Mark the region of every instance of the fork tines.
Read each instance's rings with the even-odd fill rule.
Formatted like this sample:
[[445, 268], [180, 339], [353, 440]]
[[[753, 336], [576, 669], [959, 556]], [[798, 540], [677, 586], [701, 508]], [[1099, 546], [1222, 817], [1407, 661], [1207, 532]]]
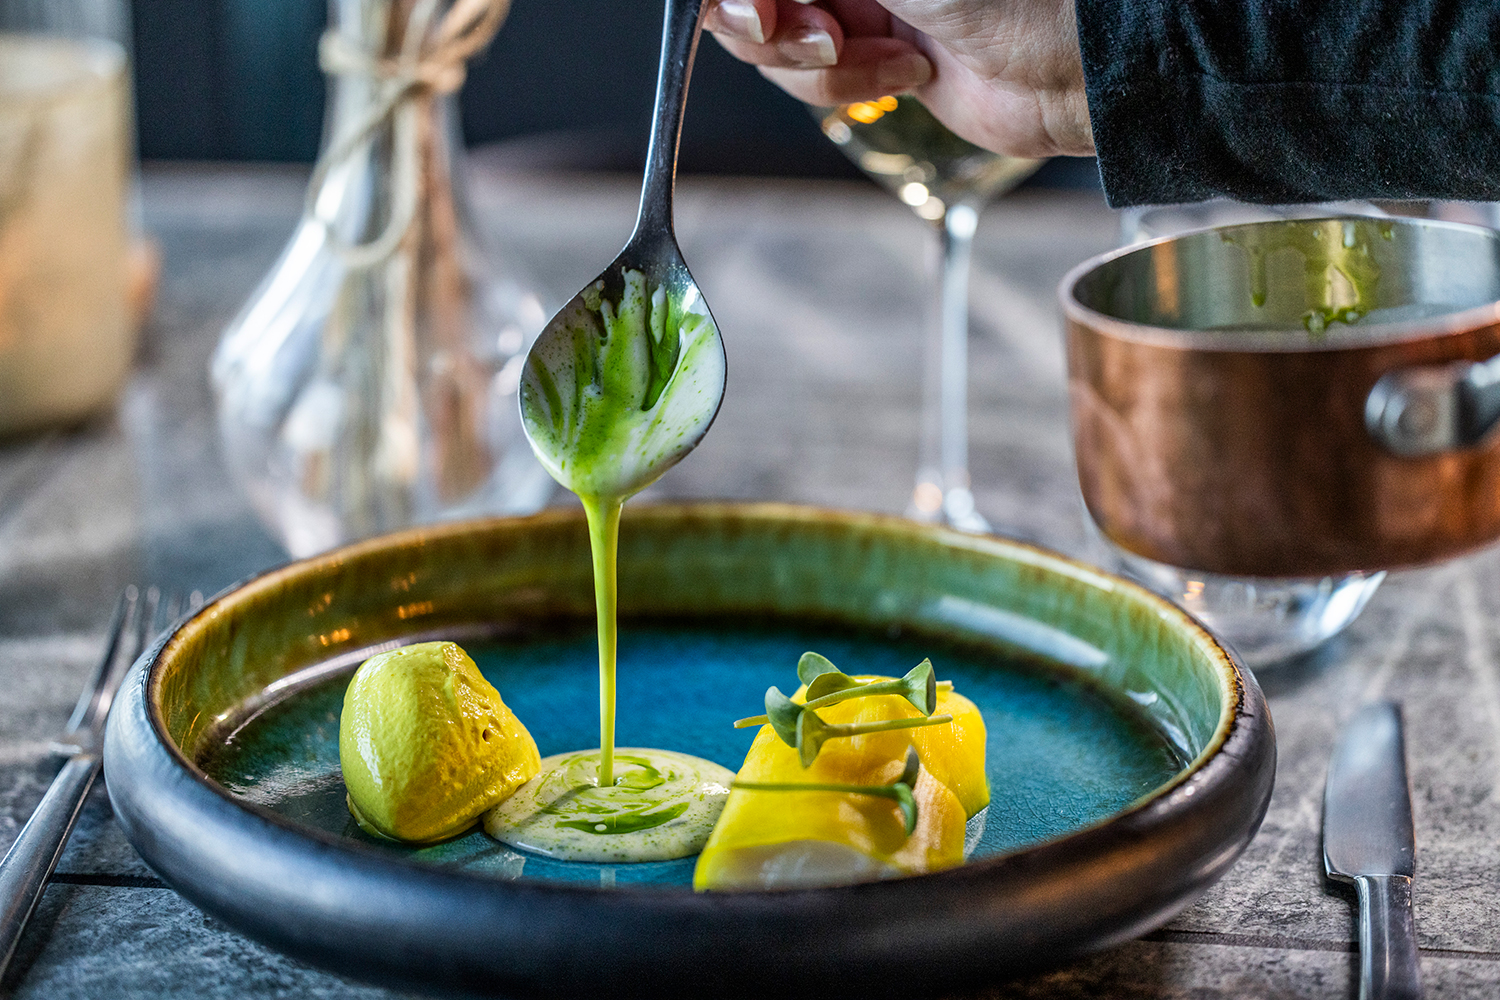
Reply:
[[202, 594], [196, 590], [184, 601], [180, 594], [174, 594], [164, 602], [159, 588], [150, 585], [143, 592], [133, 584], [123, 591], [114, 611], [104, 652], [78, 702], [65, 730], [66, 737], [83, 731], [97, 735], [101, 730], [119, 683], [133, 662], [147, 647], [160, 630], [175, 621], [185, 606], [191, 611], [202, 604]]

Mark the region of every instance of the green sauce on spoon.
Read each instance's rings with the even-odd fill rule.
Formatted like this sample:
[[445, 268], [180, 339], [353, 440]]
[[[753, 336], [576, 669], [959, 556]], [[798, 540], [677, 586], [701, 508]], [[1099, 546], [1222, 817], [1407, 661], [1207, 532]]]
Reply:
[[588, 287], [561, 311], [529, 355], [521, 386], [521, 407], [525, 427], [537, 456], [556, 480], [589, 504], [601, 505], [616, 497], [621, 501], [657, 479], [700, 440], [717, 411], [724, 387], [724, 353], [716, 328], [695, 286], [671, 293], [665, 285], [650, 288], [642, 271], [626, 268], [622, 273], [624, 288], [613, 302], [607, 297], [602, 278]]

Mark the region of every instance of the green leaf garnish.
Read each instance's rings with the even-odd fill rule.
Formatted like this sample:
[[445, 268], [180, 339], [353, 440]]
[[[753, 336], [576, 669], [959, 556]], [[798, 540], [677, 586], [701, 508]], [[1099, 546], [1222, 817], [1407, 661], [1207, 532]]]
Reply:
[[907, 700], [924, 715], [930, 715], [935, 708], [937, 685], [930, 659], [925, 659], [901, 678], [887, 681], [860, 682], [840, 672], [821, 674], [807, 689], [805, 701], [807, 706], [816, 709], [854, 698], [886, 694], [899, 695]]
[[731, 783], [731, 788], [758, 791], [825, 791], [866, 795], [891, 799], [895, 801], [903, 816], [907, 837], [914, 832], [918, 817], [917, 805], [914, 799], [913, 790], [920, 768], [920, 759], [914, 747], [909, 747], [902, 775], [890, 785], [875, 786], [835, 783], [792, 782], [778, 783], [743, 782], [736, 780]]
[[920, 769], [920, 759], [915, 747], [909, 745], [902, 775], [897, 780], [897, 784], [903, 784], [910, 789], [914, 788]]
[[[900, 679], [862, 682], [844, 673], [823, 656], [810, 651], [803, 654], [798, 665], [798, 676], [806, 687], [804, 705], [797, 705], [774, 687], [768, 689], [765, 701], [767, 714], [735, 720], [735, 729], [770, 723], [784, 742], [793, 746], [797, 745], [793, 735], [799, 713], [804, 709], [817, 709], [856, 698], [888, 694], [900, 695], [927, 717], [934, 711], [939, 687], [930, 659], [925, 659]], [[941, 684], [948, 692], [953, 689], [950, 681]]]
[[806, 651], [799, 659], [797, 667], [798, 680], [804, 685], [811, 686], [818, 677], [827, 674], [835, 674], [847, 677], [833, 663], [821, 654], [811, 651]]
[[804, 693], [805, 702], [810, 702], [859, 687], [870, 682], [863, 682], [838, 670], [819, 675], [807, 684]]
[[917, 805], [915, 801], [911, 786], [903, 783], [895, 783], [889, 787], [898, 806], [903, 815], [906, 833], [908, 837], [914, 832], [918, 818]]
[[765, 696], [766, 716], [767, 720], [782, 741], [795, 747], [797, 739], [796, 733], [799, 720], [804, 711], [804, 706], [795, 703], [773, 686], [769, 688]]
[[794, 745], [797, 750], [801, 764], [805, 768], [810, 766], [828, 740], [888, 731], [951, 723], [952, 715], [921, 718], [884, 720], [838, 724], [825, 723], [814, 711], [804, 707], [797, 719]]

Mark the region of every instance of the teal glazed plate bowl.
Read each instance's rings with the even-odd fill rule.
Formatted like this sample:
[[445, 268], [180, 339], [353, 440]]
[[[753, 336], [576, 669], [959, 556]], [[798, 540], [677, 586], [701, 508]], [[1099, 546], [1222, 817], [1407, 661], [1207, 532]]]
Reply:
[[337, 755], [338, 716], [348, 676], [372, 651], [439, 636], [462, 641], [546, 754], [597, 745], [597, 677], [589, 551], [583, 516], [569, 512], [443, 525], [378, 538], [268, 572], [222, 594], [176, 626], [136, 663], [108, 721], [104, 768], [115, 811], [128, 838], [163, 879], [205, 911], [272, 947], [351, 977], [445, 995], [675, 997], [892, 995], [933, 995], [1056, 964], [1160, 927], [1228, 869], [1258, 829], [1270, 797], [1276, 760], [1271, 720], [1255, 680], [1189, 615], [1135, 585], [1035, 547], [874, 516], [775, 505], [645, 506], [627, 513], [620, 537], [619, 743], [683, 750], [737, 769], [754, 733], [729, 723], [757, 711], [767, 685], [793, 685], [798, 654], [815, 648], [852, 673], [901, 673], [926, 655], [985, 714], [991, 802], [968, 863], [946, 871], [834, 888], [694, 894], [691, 861], [583, 866], [514, 851], [476, 832], [420, 849], [372, 841], [347, 817]]

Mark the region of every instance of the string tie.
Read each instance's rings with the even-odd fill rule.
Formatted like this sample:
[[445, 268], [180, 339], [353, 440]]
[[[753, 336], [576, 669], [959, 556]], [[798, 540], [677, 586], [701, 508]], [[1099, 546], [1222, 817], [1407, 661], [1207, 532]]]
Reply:
[[[416, 123], [417, 102], [457, 91], [465, 81], [467, 60], [490, 42], [507, 15], [511, 0], [455, 0], [446, 13], [432, 25], [441, 0], [418, 0], [408, 18], [399, 51], [393, 57], [373, 53], [345, 33], [330, 28], [319, 41], [319, 64], [328, 75], [362, 77], [374, 82], [376, 95], [370, 107], [332, 139], [314, 167], [304, 202], [303, 217], [321, 224], [331, 249], [351, 268], [370, 268], [386, 261], [404, 241], [416, 215], [419, 199], [419, 147]], [[337, 233], [322, 198], [335, 169], [354, 160], [387, 125], [393, 134], [388, 222], [380, 234], [368, 241], [351, 243]]]

